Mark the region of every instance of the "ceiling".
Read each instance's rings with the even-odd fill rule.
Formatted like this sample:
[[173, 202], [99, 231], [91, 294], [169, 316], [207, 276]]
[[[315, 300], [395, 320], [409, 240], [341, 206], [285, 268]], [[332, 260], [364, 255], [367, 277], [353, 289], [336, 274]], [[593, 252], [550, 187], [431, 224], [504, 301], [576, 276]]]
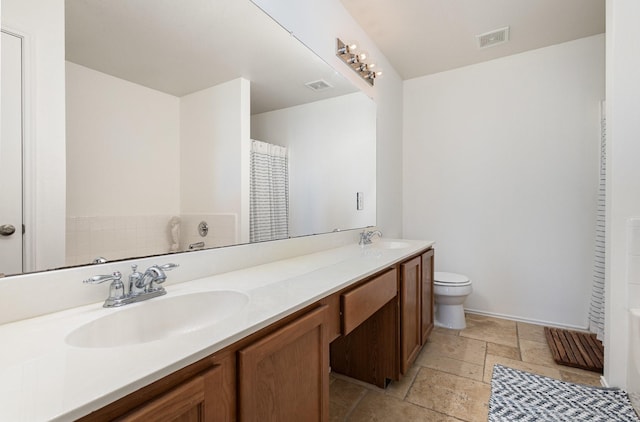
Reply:
[[[552, 45], [605, 32], [605, 0], [353, 0], [341, 0], [345, 7], [377, 45], [403, 79], [408, 79], [444, 71], [505, 56]], [[510, 42], [483, 49], [478, 48], [475, 36], [506, 26], [510, 26]]]
[[[356, 88], [248, 0], [190, 0], [186, 2], [171, 0], [65, 0], [66, 60], [141, 85], [179, 97], [240, 77], [251, 80], [251, 114], [289, 107], [354, 92]], [[329, 83], [333, 88], [322, 91], [312, 91], [304, 84], [321, 79]]]

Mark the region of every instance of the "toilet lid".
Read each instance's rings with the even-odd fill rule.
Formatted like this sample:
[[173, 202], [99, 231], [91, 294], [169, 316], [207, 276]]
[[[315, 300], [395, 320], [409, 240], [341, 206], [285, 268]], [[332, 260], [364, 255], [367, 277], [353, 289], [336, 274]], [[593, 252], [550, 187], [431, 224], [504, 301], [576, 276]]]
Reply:
[[468, 277], [460, 274], [445, 272], [434, 272], [434, 283], [442, 285], [465, 285], [471, 283]]

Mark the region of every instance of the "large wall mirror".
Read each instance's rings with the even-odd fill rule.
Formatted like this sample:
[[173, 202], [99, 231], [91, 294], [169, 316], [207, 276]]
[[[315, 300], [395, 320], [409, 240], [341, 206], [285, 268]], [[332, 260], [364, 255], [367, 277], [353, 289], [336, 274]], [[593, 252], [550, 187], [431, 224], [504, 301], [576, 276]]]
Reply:
[[[374, 225], [376, 205], [375, 103], [248, 0], [66, 0], [64, 7], [65, 32], [64, 39], [66, 122], [66, 191], [58, 194], [64, 197], [64, 215], [48, 218], [45, 223], [63, 229], [64, 240], [49, 246], [65, 250], [62, 258], [43, 266], [22, 264], [17, 270], [14, 258], [5, 258], [9, 236], [0, 237], [0, 273], [10, 274], [91, 263], [97, 257], [113, 260], [309, 235]], [[2, 151], [6, 150], [5, 123], [20, 122], [18, 108], [29, 114], [36, 96], [24, 96], [22, 105], [9, 101], [19, 94], [8, 89], [30, 74], [16, 70], [17, 80], [4, 80], [12, 75], [9, 66], [39, 51], [10, 53], [11, 37], [37, 37], [12, 24], [14, 16], [38, 1], [2, 0]], [[27, 221], [33, 220], [29, 213], [48, 213], [25, 203], [23, 213]], [[7, 201], [0, 197], [0, 218], [8, 220]], [[10, 176], [0, 175], [3, 189], [8, 185]]]

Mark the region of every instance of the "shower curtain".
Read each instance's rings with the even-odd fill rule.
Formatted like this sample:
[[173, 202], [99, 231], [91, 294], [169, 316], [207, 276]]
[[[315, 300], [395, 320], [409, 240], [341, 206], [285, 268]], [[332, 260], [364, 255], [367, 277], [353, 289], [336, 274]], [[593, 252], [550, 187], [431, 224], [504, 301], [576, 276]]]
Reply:
[[288, 238], [289, 234], [288, 229], [289, 208], [288, 175], [288, 163], [287, 148], [259, 141], [251, 140], [250, 167], [250, 241], [255, 242]]
[[600, 153], [600, 174], [597, 203], [596, 237], [594, 267], [593, 283], [591, 301], [589, 315], [589, 330], [597, 335], [597, 339], [604, 340], [605, 294], [604, 290], [605, 268], [605, 211], [606, 189], [606, 123], [605, 104], [603, 100], [601, 103], [601, 130]]

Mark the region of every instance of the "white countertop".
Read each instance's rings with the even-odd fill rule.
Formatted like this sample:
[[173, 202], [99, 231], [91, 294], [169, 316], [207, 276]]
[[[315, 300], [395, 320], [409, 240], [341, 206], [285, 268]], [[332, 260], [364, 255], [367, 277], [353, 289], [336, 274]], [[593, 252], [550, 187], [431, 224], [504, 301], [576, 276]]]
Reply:
[[215, 324], [187, 333], [145, 343], [109, 348], [81, 348], [68, 345], [65, 340], [68, 334], [77, 328], [100, 317], [135, 306], [145, 306], [145, 301], [116, 309], [104, 309], [101, 302], [0, 326], [0, 421], [24, 421], [72, 420], [85, 415], [219, 350], [324, 297], [433, 245], [432, 241], [416, 241], [402, 240], [408, 247], [388, 249], [374, 245], [363, 247], [351, 245], [168, 286], [167, 295], [150, 301], [158, 301], [181, 295], [216, 290], [235, 290], [249, 295], [249, 302], [241, 311]]

